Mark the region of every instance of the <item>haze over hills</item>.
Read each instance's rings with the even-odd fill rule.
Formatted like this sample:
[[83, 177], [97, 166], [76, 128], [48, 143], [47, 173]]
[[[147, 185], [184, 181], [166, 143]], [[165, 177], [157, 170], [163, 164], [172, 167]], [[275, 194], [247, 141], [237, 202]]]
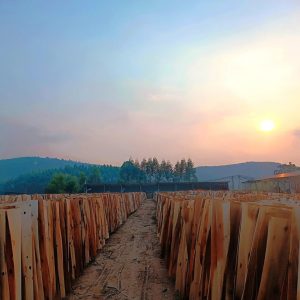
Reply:
[[246, 162], [244, 163], [240, 163], [227, 165], [215, 166], [201, 166], [196, 168], [196, 174], [199, 181], [213, 180], [217, 180], [226, 177], [239, 175], [253, 178], [257, 179], [265, 177], [273, 176], [275, 171], [281, 163], [271, 162]]
[[17, 177], [24, 174], [52, 169], [59, 169], [63, 168], [67, 166], [72, 166], [82, 164], [84, 163], [81, 163], [69, 160], [65, 160], [56, 158], [51, 158], [45, 157], [47, 158], [37, 157], [17, 157], [19, 158], [4, 159], [0, 160], [0, 184], [6, 181]]
[[0, 173], [1, 177], [0, 186], [0, 193], [25, 193], [29, 194], [38, 193], [44, 193], [47, 187], [54, 175], [59, 174], [72, 177], [77, 183], [82, 185], [82, 180], [87, 180], [108, 183], [116, 183], [119, 179], [120, 168], [109, 165], [99, 165], [91, 164], [68, 160], [64, 160], [55, 158], [27, 157], [20, 158], [0, 160]]
[[[65, 160], [56, 158], [28, 157], [21, 157], [17, 158], [5, 159], [0, 160], [0, 183], [1, 183], [24, 174], [53, 169], [61, 169], [67, 166], [82, 165], [91, 165], [86, 163], [69, 160]], [[276, 162], [247, 162], [243, 163], [216, 166], [202, 166], [196, 167], [196, 174], [199, 181], [214, 180], [230, 176], [241, 175], [246, 177], [259, 178], [270, 176], [272, 176], [280, 164]]]

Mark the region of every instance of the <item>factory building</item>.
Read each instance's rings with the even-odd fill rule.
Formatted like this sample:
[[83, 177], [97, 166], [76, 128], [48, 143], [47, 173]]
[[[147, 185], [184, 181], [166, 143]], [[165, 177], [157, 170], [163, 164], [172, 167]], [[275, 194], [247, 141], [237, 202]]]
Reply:
[[291, 193], [300, 193], [300, 172], [299, 171], [295, 172], [278, 174], [272, 177], [255, 180], [250, 180], [243, 182], [243, 189], [249, 191], [259, 191], [268, 192]]

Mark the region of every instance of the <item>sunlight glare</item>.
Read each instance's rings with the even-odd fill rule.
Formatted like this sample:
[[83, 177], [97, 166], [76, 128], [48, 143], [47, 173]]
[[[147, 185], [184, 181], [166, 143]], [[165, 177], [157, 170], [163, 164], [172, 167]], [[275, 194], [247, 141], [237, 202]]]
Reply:
[[273, 130], [274, 130], [275, 126], [275, 125], [274, 121], [270, 120], [263, 120], [260, 124], [260, 130], [265, 132], [269, 132]]

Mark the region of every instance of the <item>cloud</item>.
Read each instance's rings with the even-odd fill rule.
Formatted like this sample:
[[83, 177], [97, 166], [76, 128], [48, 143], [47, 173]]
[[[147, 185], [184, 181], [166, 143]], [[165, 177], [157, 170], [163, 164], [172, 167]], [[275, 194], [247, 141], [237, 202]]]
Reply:
[[72, 136], [70, 134], [62, 132], [51, 132], [42, 128], [17, 120], [11, 119], [0, 119], [0, 140], [2, 141], [0, 145], [0, 157], [3, 158], [16, 156], [35, 155], [33, 154], [39, 155], [48, 154], [52, 152], [52, 146], [65, 142], [67, 140], [71, 139]]
[[[12, 81], [15, 89], [9, 89], [0, 99], [5, 99], [0, 116], [0, 157], [35, 155], [55, 156], [93, 162], [112, 163], [120, 163], [129, 157], [157, 156], [175, 161], [183, 156], [191, 156], [198, 164], [213, 164], [247, 160], [264, 160], [299, 161], [297, 146], [300, 141], [300, 131], [298, 117], [300, 91], [298, 81], [300, 70], [300, 62], [299, 15], [292, 23], [286, 20], [261, 28], [234, 34], [225, 38], [209, 39], [202, 42], [198, 38], [191, 44], [186, 44], [177, 51], [168, 50], [168, 57], [163, 52], [158, 56], [161, 63], [150, 67], [150, 61], [128, 61], [127, 53], [122, 53], [123, 61], [117, 57], [115, 63], [110, 65], [110, 71], [96, 67], [86, 66], [84, 76], [73, 78], [79, 71], [65, 78], [60, 78], [61, 82], [54, 87], [52, 81], [43, 78], [38, 89], [35, 84], [25, 94], [23, 84], [19, 87], [17, 77]], [[268, 135], [260, 133], [257, 128], [261, 120], [267, 118], [274, 119], [278, 125], [276, 131]], [[11, 119], [2, 119], [1, 115], [11, 116]]]
[[298, 138], [300, 139], [300, 129], [297, 129], [293, 131], [293, 135]]

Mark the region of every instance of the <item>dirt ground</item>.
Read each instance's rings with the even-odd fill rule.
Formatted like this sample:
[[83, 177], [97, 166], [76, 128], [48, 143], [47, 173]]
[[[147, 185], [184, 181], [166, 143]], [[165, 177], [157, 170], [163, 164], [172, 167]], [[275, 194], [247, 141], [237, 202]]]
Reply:
[[158, 239], [156, 234], [155, 211], [155, 204], [153, 200], [148, 200], [143, 202], [142, 206], [133, 214], [129, 218], [123, 226], [119, 228], [117, 232], [112, 235], [105, 246], [92, 264], [86, 269], [81, 277], [74, 283], [72, 293], [68, 298], [69, 300], [82, 299], [118, 299], [122, 300], [129, 299], [154, 300], [175, 298], [174, 287], [174, 283], [169, 278], [164, 260], [160, 259], [160, 248]]

